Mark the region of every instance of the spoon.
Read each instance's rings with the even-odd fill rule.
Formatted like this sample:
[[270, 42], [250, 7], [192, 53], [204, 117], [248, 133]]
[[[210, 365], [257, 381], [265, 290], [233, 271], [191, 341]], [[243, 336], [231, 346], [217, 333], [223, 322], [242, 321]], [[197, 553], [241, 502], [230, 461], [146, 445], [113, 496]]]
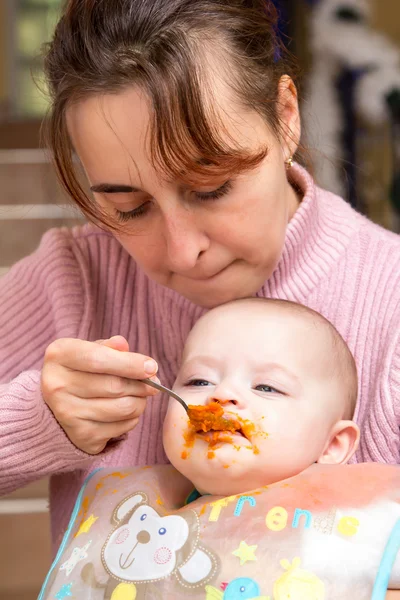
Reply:
[[177, 400], [183, 407], [188, 414], [189, 410], [188, 406], [182, 398], [177, 394], [173, 391], [168, 388], [165, 387], [159, 383], [157, 383], [150, 379], [143, 379], [142, 382], [158, 390], [166, 393], [170, 396]]
[[[181, 397], [173, 391], [159, 383], [155, 382], [150, 379], [144, 379], [140, 381], [158, 390], [166, 393], [178, 401], [183, 407], [188, 415], [190, 421], [194, 426], [201, 427], [196, 431], [200, 432], [217, 431], [242, 431], [242, 426], [239, 420], [235, 420], [224, 418], [222, 414], [214, 420], [215, 415], [211, 409], [209, 413], [211, 417], [211, 420], [206, 428], [202, 425], [192, 407], [189, 407]], [[221, 409], [220, 405], [217, 406]], [[215, 401], [213, 404], [217, 404]]]

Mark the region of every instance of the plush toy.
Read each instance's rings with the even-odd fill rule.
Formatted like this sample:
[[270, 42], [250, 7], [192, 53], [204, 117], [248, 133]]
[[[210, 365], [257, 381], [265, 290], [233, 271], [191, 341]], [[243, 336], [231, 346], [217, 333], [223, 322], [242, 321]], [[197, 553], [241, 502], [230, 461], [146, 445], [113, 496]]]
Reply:
[[354, 76], [354, 100], [356, 112], [373, 125], [391, 122], [393, 134], [393, 181], [392, 197], [395, 207], [400, 208], [400, 155], [399, 148], [400, 110], [400, 50], [382, 35], [373, 30], [370, 24], [370, 6], [367, 0], [308, 0], [313, 7], [311, 21], [311, 45], [313, 61], [306, 98], [303, 107], [303, 116], [308, 144], [315, 149], [314, 156], [318, 180], [325, 187], [341, 195], [346, 196], [345, 178], [339, 161], [345, 154], [342, 143], [344, 112], [345, 107], [339, 103], [337, 83], [342, 70], [349, 70]]

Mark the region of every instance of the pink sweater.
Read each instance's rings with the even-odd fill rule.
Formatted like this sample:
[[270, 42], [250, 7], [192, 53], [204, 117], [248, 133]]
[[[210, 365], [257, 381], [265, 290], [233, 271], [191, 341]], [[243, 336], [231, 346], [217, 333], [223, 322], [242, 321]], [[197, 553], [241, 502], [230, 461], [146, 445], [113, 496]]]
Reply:
[[[6, 493], [40, 477], [51, 475], [51, 510], [54, 542], [58, 543], [82, 481], [93, 467], [157, 464], [166, 462], [162, 444], [162, 424], [166, 408], [166, 398], [158, 396], [149, 401], [139, 424], [118, 446], [92, 458], [78, 450], [68, 439], [43, 401], [40, 388], [40, 371], [46, 347], [56, 338], [71, 337], [94, 340], [120, 334], [127, 338], [132, 349], [154, 357], [160, 365], [160, 380], [171, 386], [178, 368], [183, 341], [203, 310], [176, 293], [150, 281], [114, 238], [90, 225], [74, 229], [52, 230], [45, 235], [38, 250], [14, 266], [0, 282], [0, 493]], [[400, 238], [373, 224], [350, 208], [343, 200], [316, 187], [308, 174], [296, 165], [292, 170], [293, 177], [304, 191], [304, 199], [288, 227], [283, 255], [275, 271], [259, 292], [260, 296], [284, 298], [305, 304], [322, 313], [338, 328], [353, 352], [359, 369], [360, 391], [355, 418], [362, 430], [362, 440], [356, 461], [399, 462], [400, 378]]]

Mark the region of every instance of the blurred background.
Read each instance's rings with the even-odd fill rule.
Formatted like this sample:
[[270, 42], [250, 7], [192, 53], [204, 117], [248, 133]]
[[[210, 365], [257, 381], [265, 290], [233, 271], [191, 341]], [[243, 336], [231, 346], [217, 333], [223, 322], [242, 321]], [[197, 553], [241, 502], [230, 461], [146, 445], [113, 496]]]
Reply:
[[[283, 40], [300, 62], [300, 87], [305, 141], [315, 177], [320, 184], [342, 195], [358, 210], [393, 231], [400, 232], [400, 0], [274, 0], [281, 14], [280, 31]], [[15, 262], [35, 249], [42, 234], [50, 227], [75, 224], [80, 221], [59, 188], [51, 165], [41, 143], [40, 126], [48, 105], [42, 76], [41, 45], [50, 39], [62, 4], [61, 0], [0, 0], [0, 277]], [[0, 500], [0, 539], [8, 541], [0, 545], [0, 600], [32, 600], [36, 597], [51, 560], [47, 494], [47, 481], [41, 481]]]

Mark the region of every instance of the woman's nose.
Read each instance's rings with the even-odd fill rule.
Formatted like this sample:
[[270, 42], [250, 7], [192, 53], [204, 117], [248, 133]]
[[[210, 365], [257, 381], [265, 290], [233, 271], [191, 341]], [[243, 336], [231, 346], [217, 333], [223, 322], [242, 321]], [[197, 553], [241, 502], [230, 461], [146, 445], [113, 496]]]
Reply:
[[166, 221], [165, 237], [167, 249], [167, 253], [169, 265], [172, 270], [179, 273], [189, 271], [195, 267], [201, 255], [206, 251], [209, 246], [209, 241], [207, 236], [199, 227], [195, 220], [194, 215], [183, 207], [175, 211], [173, 215], [169, 215]]

